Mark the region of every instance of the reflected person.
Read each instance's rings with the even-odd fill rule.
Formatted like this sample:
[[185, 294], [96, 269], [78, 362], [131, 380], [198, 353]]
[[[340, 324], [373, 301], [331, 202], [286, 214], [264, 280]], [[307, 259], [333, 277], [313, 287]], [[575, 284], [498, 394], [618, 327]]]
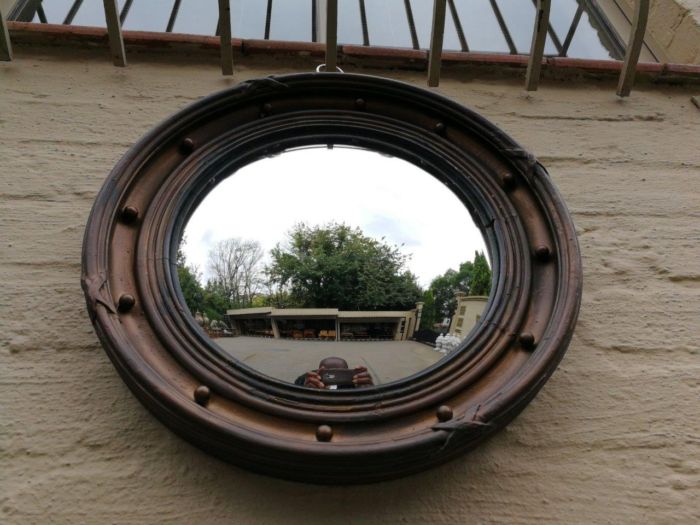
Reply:
[[366, 367], [360, 366], [350, 369], [346, 360], [338, 357], [328, 357], [321, 360], [317, 369], [308, 372], [299, 376], [295, 381], [296, 385], [320, 389], [341, 389], [358, 388], [370, 386], [374, 384], [372, 379], [368, 372]]

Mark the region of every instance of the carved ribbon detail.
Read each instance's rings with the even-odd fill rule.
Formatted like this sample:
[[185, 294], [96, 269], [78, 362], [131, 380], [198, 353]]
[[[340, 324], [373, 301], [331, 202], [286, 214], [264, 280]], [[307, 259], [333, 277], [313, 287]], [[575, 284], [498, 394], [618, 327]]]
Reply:
[[109, 290], [106, 286], [107, 282], [107, 277], [102, 273], [93, 276], [84, 275], [81, 280], [82, 287], [89, 302], [91, 318], [95, 318], [96, 310], [98, 304], [102, 305], [109, 313], [116, 314], [116, 310]]

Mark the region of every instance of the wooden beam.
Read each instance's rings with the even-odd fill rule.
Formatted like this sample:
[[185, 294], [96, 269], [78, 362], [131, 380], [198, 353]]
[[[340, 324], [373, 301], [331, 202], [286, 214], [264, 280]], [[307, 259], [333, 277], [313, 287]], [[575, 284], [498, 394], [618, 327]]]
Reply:
[[11, 61], [13, 57], [12, 48], [9, 33], [4, 14], [0, 8], [0, 60], [5, 61]]
[[125, 50], [118, 9], [116, 0], [103, 0], [110, 48], [114, 65], [120, 67], [126, 67], [127, 63], [125, 54]]
[[[562, 44], [556, 32], [551, 24], [547, 24], [547, 28], [548, 34], [552, 42], [556, 49], [559, 56], [563, 56], [562, 53]], [[531, 0], [537, 11], [538, 8], [538, 0]]]
[[617, 89], [617, 95], [621, 97], [625, 97], [630, 95], [636, 72], [636, 68], [640, 55], [649, 16], [649, 8], [650, 4], [649, 0], [637, 0], [635, 11], [632, 24], [632, 30], [626, 51], [622, 70]]
[[534, 91], [538, 88], [544, 51], [549, 24], [549, 17], [551, 5], [551, 0], [537, 0], [535, 19], [532, 42], [526, 77], [526, 91]]
[[232, 36], [231, 22], [230, 5], [230, 0], [218, 0], [219, 10], [219, 18], [221, 57], [221, 62], [222, 74], [229, 76], [233, 75], [233, 59]]
[[326, 11], [326, 32], [325, 36], [326, 40], [326, 58], [325, 56], [326, 71], [335, 72], [337, 68], [337, 19], [338, 7], [337, 0], [327, 0]]
[[434, 0], [433, 18], [432, 25], [429, 55], [428, 72], [428, 86], [435, 87], [439, 86], [441, 64], [446, 10], [446, 0]]

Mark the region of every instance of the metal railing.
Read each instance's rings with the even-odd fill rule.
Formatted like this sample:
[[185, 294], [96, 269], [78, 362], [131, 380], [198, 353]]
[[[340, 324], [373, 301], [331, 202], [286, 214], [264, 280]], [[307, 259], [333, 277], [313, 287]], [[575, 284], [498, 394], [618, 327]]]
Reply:
[[[535, 20], [526, 76], [525, 88], [529, 91], [537, 90], [539, 84], [546, 40], [549, 34], [560, 56], [564, 56], [568, 50], [584, 10], [582, 2], [578, 7], [564, 41], [560, 40], [549, 21], [551, 0], [534, 0], [536, 7]], [[430, 46], [428, 50], [428, 86], [439, 86], [446, 17], [448, 7], [455, 23], [462, 50], [467, 52], [469, 47], [453, 0], [434, 0]], [[631, 31], [619, 80], [617, 94], [622, 97], [629, 96], [633, 84], [649, 16], [649, 0], [637, 0]], [[114, 65], [123, 67], [127, 64], [121, 25], [127, 16], [133, 0], [127, 0], [119, 13], [116, 0], [103, 0], [110, 49]], [[218, 33], [221, 44], [221, 59], [222, 75], [233, 75], [233, 63], [230, 0], [218, 0]], [[325, 0], [325, 23], [326, 71], [335, 71], [337, 67], [338, 0]], [[12, 47], [4, 13], [0, 12], [0, 60], [12, 60]], [[490, 1], [512, 54], [517, 51], [500, 11], [496, 0]], [[407, 18], [412, 28], [411, 35], [414, 48], [418, 43], [410, 2], [405, 0]], [[181, 0], [175, 0], [166, 30], [171, 31], [176, 20]], [[71, 7], [63, 23], [71, 23], [83, 0], [76, 0]], [[273, 0], [268, 0], [268, 12], [265, 35], [269, 38], [270, 13]], [[369, 44], [366, 13], [363, 18], [363, 40]], [[33, 7], [40, 19], [46, 20], [40, 9], [41, 2]], [[318, 31], [314, 22], [312, 39], [316, 39]], [[361, 13], [365, 13], [364, 0], [360, 0]]]
[[[522, 41], [517, 44], [514, 35], [522, 34], [514, 24], [519, 24], [528, 7], [528, 0], [505, 3], [506, 0], [447, 0], [446, 23], [450, 24], [444, 48], [457, 51], [506, 52], [515, 55], [524, 51]], [[419, 49], [429, 47], [426, 35], [430, 16], [426, 12], [427, 0], [344, 0], [336, 8], [343, 7], [341, 19], [346, 31], [344, 37], [350, 42], [367, 46], [377, 44], [391, 32], [393, 41], [390, 45]], [[249, 37], [269, 40], [277, 26], [305, 28], [295, 31], [299, 40], [316, 42], [325, 41], [324, 27], [328, 0], [232, 0], [230, 7], [246, 13], [247, 20], [238, 20], [240, 28], [245, 23]], [[614, 59], [622, 59], [625, 51], [623, 43], [596, 0], [558, 0], [559, 13], [571, 14], [571, 23], [567, 26], [557, 24], [560, 34], [551, 23], [547, 28], [549, 42], [554, 50], [550, 55], [567, 56], [584, 14], [604, 50]], [[220, 36], [223, 24], [216, 16], [216, 1], [190, 0], [186, 5], [180, 0], [170, 0], [169, 13], [150, 11], [147, 17], [142, 8], [152, 0], [123, 0], [119, 16], [121, 26], [128, 30], [131, 25], [147, 31], [172, 32], [177, 25], [187, 33], [192, 21], [185, 6], [197, 6], [200, 14], [211, 17], [211, 29], [206, 34]], [[50, 18], [52, 23], [75, 24], [77, 19], [90, 24], [102, 24], [85, 0], [51, 0]], [[9, 20], [48, 22], [43, 0], [18, 0], [9, 14]], [[283, 6], [294, 17], [282, 16], [279, 7]], [[493, 24], [503, 39], [495, 36]], [[478, 42], [485, 36], [490, 43]], [[134, 6], [141, 7], [141, 11], [135, 11]], [[537, 0], [531, 0], [536, 9]]]
[[[630, 95], [643, 42], [649, 15], [649, 0], [637, 0], [634, 18], [632, 22], [632, 30], [626, 52], [616, 94], [622, 98]], [[549, 19], [551, 0], [536, 0], [536, 12], [534, 29], [526, 76], [526, 90], [533, 91], [538, 88], [544, 54], [545, 40], [550, 27]], [[429, 52], [428, 81], [428, 86], [435, 86], [439, 84], [442, 49], [442, 41], [444, 30], [446, 0], [434, 0], [434, 9], [431, 45]], [[578, 21], [574, 20], [577, 26]]]

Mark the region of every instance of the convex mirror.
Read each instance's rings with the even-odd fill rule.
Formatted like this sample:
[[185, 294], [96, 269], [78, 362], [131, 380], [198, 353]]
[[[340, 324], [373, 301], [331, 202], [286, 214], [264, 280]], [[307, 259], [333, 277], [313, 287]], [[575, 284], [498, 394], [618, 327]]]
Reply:
[[[225, 178], [204, 198], [188, 221], [178, 253], [178, 275], [185, 302], [198, 324], [224, 353], [270, 377], [302, 386], [327, 389], [364, 388], [400, 380], [422, 371], [451, 353], [478, 323], [490, 293], [492, 278], [484, 239], [466, 207], [448, 187], [417, 166], [394, 156], [362, 148], [323, 144], [294, 149], [254, 161]], [[352, 373], [341, 374], [337, 367], [353, 369]]]
[[504, 132], [474, 112], [435, 93], [388, 79], [352, 74], [314, 73], [254, 79], [196, 102], [156, 126], [122, 157], [98, 194], [84, 234], [82, 283], [91, 319], [108, 356], [138, 399], [174, 432], [212, 454], [256, 472], [313, 483], [363, 483], [406, 475], [437, 465], [477, 446], [512, 420], [540, 390], [565, 353], [576, 322], [581, 293], [581, 264], [574, 226], [565, 205], [543, 166]]

